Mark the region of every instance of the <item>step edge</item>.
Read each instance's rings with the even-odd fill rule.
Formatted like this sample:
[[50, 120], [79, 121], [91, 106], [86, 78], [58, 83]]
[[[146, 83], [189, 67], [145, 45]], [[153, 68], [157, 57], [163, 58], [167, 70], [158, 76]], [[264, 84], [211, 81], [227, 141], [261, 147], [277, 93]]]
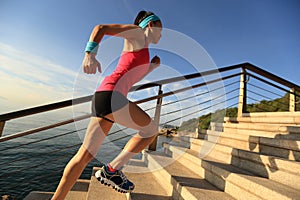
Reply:
[[[236, 173], [234, 173], [227, 171], [228, 172], [230, 173], [228, 174], [233, 174], [233, 176], [237, 176], [238, 178], [242, 178], [246, 180], [246, 181], [252, 183], [256, 183]], [[230, 182], [233, 184], [238, 185], [236, 186], [241, 186], [239, 185], [235, 182], [238, 182], [233, 180], [228, 180]], [[269, 192], [274, 193], [271, 189], [264, 186], [260, 186], [268, 190]], [[294, 191], [296, 191], [295, 189], [285, 185], [282, 185], [285, 187], [290, 189]], [[251, 190], [246, 189], [248, 188], [241, 187], [245, 190], [251, 192]], [[204, 160], [201, 161], [205, 163], [209, 162], [210, 161]], [[214, 166], [222, 170], [225, 170], [223, 169], [218, 167], [218, 166]], [[275, 192], [281, 195], [285, 195], [286, 194], [282, 194], [277, 192]], [[221, 177], [222, 177], [222, 176], [218, 174], [214, 174]], [[270, 180], [268, 181], [275, 182], [277, 181]], [[211, 165], [211, 163], [207, 163], [210, 165]], [[198, 159], [200, 158], [195, 157]], [[233, 167], [235, 167], [234, 165]], [[207, 168], [206, 170], [208, 170]], [[244, 169], [243, 171], [245, 171]], [[214, 173], [213, 171], [212, 173]], [[226, 180], [228, 179], [224, 180], [226, 181]]]

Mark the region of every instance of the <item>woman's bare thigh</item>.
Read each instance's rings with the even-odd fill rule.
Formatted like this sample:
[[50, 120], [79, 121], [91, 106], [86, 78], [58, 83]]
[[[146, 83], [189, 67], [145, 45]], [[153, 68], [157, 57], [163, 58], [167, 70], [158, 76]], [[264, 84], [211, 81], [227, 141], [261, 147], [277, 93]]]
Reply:
[[106, 117], [123, 126], [137, 130], [143, 130], [149, 126], [150, 126], [154, 123], [153, 122], [149, 115], [138, 106], [135, 103], [129, 102], [129, 104], [124, 107], [123, 108], [108, 115]]
[[83, 147], [87, 150], [95, 157], [102, 143], [107, 135], [113, 124], [113, 123], [110, 122], [104, 119], [96, 117], [91, 117], [90, 120], [89, 124], [87, 128], [85, 137], [83, 143]]

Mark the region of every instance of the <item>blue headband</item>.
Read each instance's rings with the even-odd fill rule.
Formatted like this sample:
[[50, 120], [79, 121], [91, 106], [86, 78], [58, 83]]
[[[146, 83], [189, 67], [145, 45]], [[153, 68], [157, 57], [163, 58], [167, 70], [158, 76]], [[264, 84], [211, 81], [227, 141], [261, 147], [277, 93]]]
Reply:
[[147, 28], [148, 23], [151, 21], [156, 22], [154, 21], [159, 21], [160, 20], [158, 16], [154, 15], [151, 15], [142, 20], [139, 24], [139, 25], [143, 30], [146, 26]]

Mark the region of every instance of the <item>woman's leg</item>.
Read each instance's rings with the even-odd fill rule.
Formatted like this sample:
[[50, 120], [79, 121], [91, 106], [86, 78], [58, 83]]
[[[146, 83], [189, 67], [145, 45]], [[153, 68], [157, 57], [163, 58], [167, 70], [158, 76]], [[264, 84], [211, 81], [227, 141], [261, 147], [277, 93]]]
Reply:
[[65, 168], [63, 175], [54, 195], [51, 200], [63, 200], [71, 189], [79, 177], [86, 166], [96, 155], [101, 145], [112, 126], [112, 123], [106, 120], [99, 118], [95, 117], [91, 117], [90, 122], [87, 129], [84, 141], [82, 145], [76, 154], [69, 162]]
[[124, 148], [124, 150], [109, 164], [115, 169], [120, 169], [124, 165], [135, 155], [140, 152], [148, 146], [155, 138], [158, 132], [158, 125], [154, 123], [154, 121], [150, 118], [148, 114], [135, 104], [131, 102], [127, 106], [111, 114], [107, 117], [113, 120], [117, 123], [123, 126], [134, 129], [140, 131], [130, 139]]

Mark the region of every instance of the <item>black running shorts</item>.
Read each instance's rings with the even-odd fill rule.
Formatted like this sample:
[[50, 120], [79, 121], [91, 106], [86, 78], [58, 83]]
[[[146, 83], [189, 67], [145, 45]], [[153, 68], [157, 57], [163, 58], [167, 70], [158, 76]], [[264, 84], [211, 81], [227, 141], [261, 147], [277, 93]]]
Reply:
[[92, 100], [92, 116], [96, 117], [100, 117], [105, 119], [105, 116], [114, 112], [122, 108], [128, 104], [130, 102], [129, 101], [124, 95], [119, 92], [115, 91], [98, 91], [96, 92], [95, 92], [93, 97]]

